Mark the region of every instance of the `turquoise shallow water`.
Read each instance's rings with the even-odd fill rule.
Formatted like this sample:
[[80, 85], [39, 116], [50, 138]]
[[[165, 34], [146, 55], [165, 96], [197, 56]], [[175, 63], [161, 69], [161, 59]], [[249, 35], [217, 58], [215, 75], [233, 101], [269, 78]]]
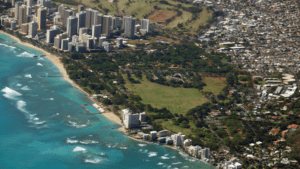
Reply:
[[46, 76], [60, 76], [61, 74], [54, 64], [44, 58], [36, 58], [32, 57], [43, 53], [20, 45], [8, 43], [14, 41], [5, 35], [0, 34], [0, 112], [1, 116], [0, 121], [0, 168], [7, 169], [21, 168], [24, 169], [41, 168], [48, 169], [81, 168], [130, 169], [173, 168], [213, 168], [208, 165], [183, 156], [178, 151], [154, 144], [144, 144], [131, 140], [116, 129], [120, 126], [99, 114], [91, 115], [80, 105], [84, 104], [92, 104], [92, 102], [84, 95], [62, 78], [51, 78]]

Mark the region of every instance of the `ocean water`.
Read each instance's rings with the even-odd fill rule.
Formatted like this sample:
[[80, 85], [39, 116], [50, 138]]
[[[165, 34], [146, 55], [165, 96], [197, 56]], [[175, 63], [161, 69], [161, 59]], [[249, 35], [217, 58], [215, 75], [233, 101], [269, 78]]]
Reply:
[[100, 114], [90, 114], [80, 105], [84, 104], [92, 104], [92, 102], [83, 94], [62, 78], [58, 69], [51, 62], [44, 58], [36, 58], [32, 57], [43, 53], [17, 44], [12, 44], [13, 40], [6, 35], [0, 34], [0, 112], [1, 116], [0, 121], [0, 169], [30, 169], [34, 168], [53, 169], [86, 168], [121, 169], [141, 169], [164, 168], [213, 168], [206, 164], [181, 155], [178, 151], [170, 149], [166, 147], [154, 144], [145, 144], [130, 139], [116, 129], [120, 126]]

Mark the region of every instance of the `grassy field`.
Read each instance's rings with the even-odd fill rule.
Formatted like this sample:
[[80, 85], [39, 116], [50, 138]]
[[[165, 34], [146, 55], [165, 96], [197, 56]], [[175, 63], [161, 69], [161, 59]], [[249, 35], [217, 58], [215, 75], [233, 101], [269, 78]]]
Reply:
[[211, 92], [215, 94], [216, 94], [220, 93], [225, 86], [226, 86], [225, 82], [226, 78], [224, 77], [203, 77], [203, 81], [208, 85], [204, 87], [203, 91], [207, 92]]
[[[141, 96], [143, 104], [151, 104], [153, 107], [160, 108], [166, 107], [168, 109], [173, 113], [184, 114], [190, 109], [202, 104], [209, 100], [205, 99], [201, 92], [196, 89], [192, 88], [175, 88], [161, 85], [148, 81], [145, 77], [141, 80], [141, 84], [132, 84], [126, 79], [128, 78], [124, 76], [126, 83], [125, 87], [129, 89], [136, 94]], [[204, 91], [220, 92], [225, 85], [223, 79], [218, 80], [218, 79], [206, 77], [205, 80], [206, 80], [207, 86], [204, 87]]]

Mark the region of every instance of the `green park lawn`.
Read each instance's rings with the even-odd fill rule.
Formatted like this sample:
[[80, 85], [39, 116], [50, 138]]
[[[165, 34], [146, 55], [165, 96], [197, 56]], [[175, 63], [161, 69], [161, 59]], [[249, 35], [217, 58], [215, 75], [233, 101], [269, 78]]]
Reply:
[[[126, 76], [123, 77], [126, 81], [125, 87], [131, 90], [135, 94], [140, 95], [143, 100], [141, 101], [145, 104], [150, 104], [154, 107], [161, 108], [165, 107], [173, 113], [184, 114], [189, 110], [204, 103], [208, 101], [198, 89], [190, 88], [181, 88], [183, 87], [176, 88], [157, 84], [149, 81], [144, 77], [140, 80], [141, 84], [132, 84], [128, 81]], [[208, 85], [204, 87], [203, 91], [210, 91], [214, 93], [222, 92], [221, 91], [225, 85], [223, 79], [219, 80], [212, 78], [208, 77], [204, 79]]]

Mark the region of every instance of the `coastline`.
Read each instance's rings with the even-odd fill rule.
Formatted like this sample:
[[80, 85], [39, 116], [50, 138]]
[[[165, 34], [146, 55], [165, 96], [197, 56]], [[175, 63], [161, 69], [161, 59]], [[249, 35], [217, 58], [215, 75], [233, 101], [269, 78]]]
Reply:
[[[27, 47], [32, 48], [41, 52], [45, 54], [45, 58], [52, 62], [60, 71], [62, 74], [64, 79], [83, 93], [92, 101], [96, 103], [98, 103], [98, 101], [94, 100], [90, 95], [78, 86], [74, 81], [70, 79], [64, 66], [60, 59], [61, 58], [56, 55], [54, 55], [40, 48], [28, 43], [24, 42], [23, 42], [18, 38], [12, 35], [1, 30], [0, 29], [0, 33], [8, 36], [14, 40], [19, 44]], [[112, 112], [106, 110], [104, 113], [100, 113], [104, 116], [110, 120], [122, 126], [117, 129], [125, 133], [126, 133], [125, 127], [124, 127], [120, 118]]]
[[[48, 52], [38, 47], [34, 46], [31, 44], [24, 42], [23, 42], [18, 38], [1, 30], [0, 29], [0, 34], [4, 34], [15, 40], [18, 44], [37, 50], [45, 54], [45, 58], [46, 58], [50, 61], [59, 69], [62, 74], [64, 79], [83, 93], [92, 101], [98, 104], [100, 103], [94, 99], [86, 92], [77, 85], [74, 81], [70, 79], [64, 66], [60, 59], [62, 57], [59, 57]], [[126, 129], [123, 125], [121, 120], [117, 115], [110, 111], [107, 111], [107, 107], [104, 113], [100, 113], [108, 119], [122, 126], [117, 129], [126, 135], [131, 139], [142, 143], [152, 144], [156, 144], [160, 145], [162, 144], [154, 143], [156, 142], [151, 142], [135, 138], [135, 137], [129, 135]], [[182, 150], [173, 146], [161, 145], [178, 151], [184, 155], [188, 157], [206, 164], [212, 167], [214, 167], [212, 165], [206, 162], [192, 156], [188, 154]]]

